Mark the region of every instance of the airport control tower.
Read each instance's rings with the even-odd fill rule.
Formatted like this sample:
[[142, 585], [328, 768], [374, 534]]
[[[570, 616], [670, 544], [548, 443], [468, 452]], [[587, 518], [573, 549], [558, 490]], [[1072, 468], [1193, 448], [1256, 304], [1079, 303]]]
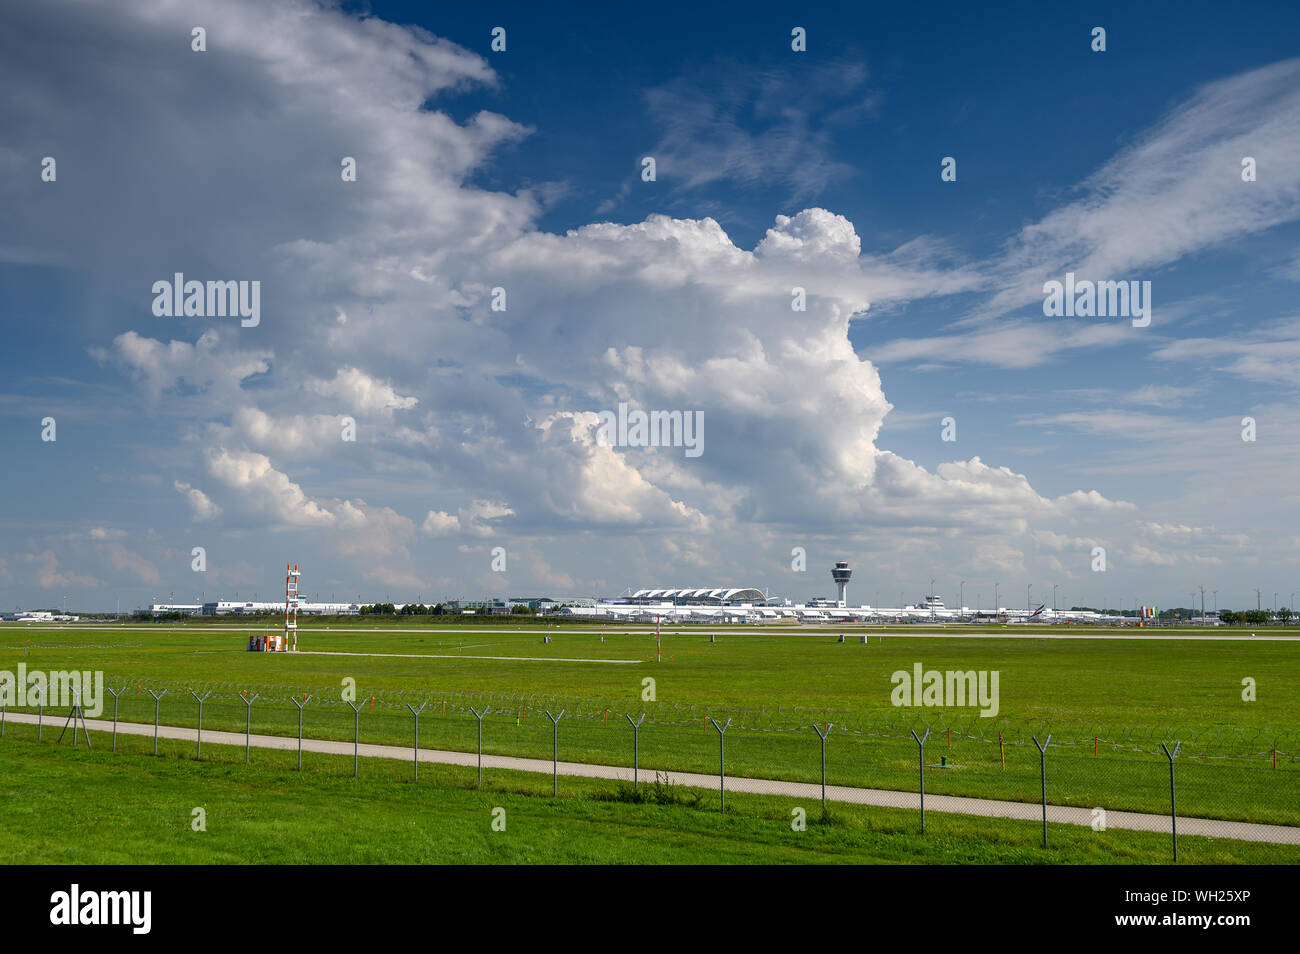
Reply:
[[839, 561], [831, 571], [833, 579], [838, 588], [838, 606], [842, 608], [847, 607], [847, 585], [852, 575], [852, 571], [847, 562]]

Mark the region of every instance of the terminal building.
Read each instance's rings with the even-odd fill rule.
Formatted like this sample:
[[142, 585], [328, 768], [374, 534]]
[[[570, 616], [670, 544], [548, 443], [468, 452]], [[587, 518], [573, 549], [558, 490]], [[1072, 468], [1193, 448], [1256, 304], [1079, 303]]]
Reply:
[[[281, 614], [285, 611], [285, 601], [266, 602], [262, 601], [234, 601], [219, 600], [196, 604], [174, 604], [152, 603], [149, 611], [156, 615], [174, 613], [209, 616]], [[312, 602], [303, 601], [298, 604], [299, 614], [316, 615], [358, 615], [362, 603]]]
[[[750, 586], [700, 586], [629, 589], [618, 597], [586, 598], [523, 597], [440, 601], [445, 613], [507, 615], [523, 608], [550, 616], [644, 623], [820, 623], [847, 622], [904, 623], [1009, 623], [1124, 622], [1122, 618], [1091, 611], [1058, 611], [1044, 606], [1017, 608], [996, 607], [985, 610], [948, 606], [932, 592], [910, 604], [894, 607], [849, 604], [847, 589], [854, 572], [846, 561], [837, 561], [829, 571], [837, 592], [834, 597], [817, 597], [798, 603], [772, 596], [766, 590]], [[284, 602], [233, 601], [220, 600], [198, 604], [152, 604], [154, 614], [175, 613], [210, 616], [277, 614], [284, 612]], [[298, 604], [299, 613], [307, 615], [357, 615], [368, 603], [303, 602]]]
[[0, 614], [0, 621], [9, 622], [22, 622], [26, 623], [41, 622], [80, 622], [80, 617], [75, 615], [55, 613], [51, 611], [28, 611], [16, 610], [16, 612]]
[[1018, 622], [1107, 622], [1119, 620], [1089, 611], [1062, 612], [1043, 607], [993, 608], [982, 612], [965, 606], [950, 608], [933, 592], [910, 604], [894, 607], [849, 604], [847, 589], [854, 572], [847, 561], [837, 561], [829, 572], [836, 589], [836, 597], [814, 597], [798, 604], [755, 587], [680, 587], [636, 589], [614, 598], [602, 599], [593, 606], [565, 606], [553, 611], [561, 615], [647, 623], [738, 623], [925, 622], [1013, 623]]
[[738, 587], [722, 588], [640, 589], [625, 598], [628, 604], [642, 605], [707, 606], [717, 607], [762, 605], [769, 599], [764, 592], [756, 588]]

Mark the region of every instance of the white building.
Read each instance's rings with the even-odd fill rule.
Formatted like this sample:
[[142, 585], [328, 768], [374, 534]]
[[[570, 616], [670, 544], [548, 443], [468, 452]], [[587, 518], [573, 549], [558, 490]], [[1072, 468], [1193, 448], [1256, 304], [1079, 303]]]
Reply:
[[[273, 602], [259, 601], [236, 601], [218, 600], [199, 604], [170, 604], [156, 603], [151, 605], [150, 610], [154, 615], [173, 613], [210, 616], [276, 614], [282, 614], [286, 608], [283, 600]], [[359, 614], [361, 603], [313, 602], [302, 601], [298, 605], [299, 613], [310, 615], [354, 615]]]

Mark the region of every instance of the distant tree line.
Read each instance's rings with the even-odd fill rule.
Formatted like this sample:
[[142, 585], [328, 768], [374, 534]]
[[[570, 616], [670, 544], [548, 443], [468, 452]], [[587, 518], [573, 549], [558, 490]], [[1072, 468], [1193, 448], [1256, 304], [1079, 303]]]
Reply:
[[[394, 603], [377, 603], [362, 606], [359, 611], [361, 615], [440, 616], [457, 613], [454, 609], [449, 608], [441, 603], [430, 605], [418, 603], [405, 605], [399, 610]], [[525, 605], [516, 605], [509, 610], [512, 615], [533, 615], [536, 611]]]
[[[210, 619], [215, 618], [198, 613], [190, 613], [174, 611], [155, 613], [150, 610], [141, 609], [134, 612], [127, 617], [133, 621], [154, 622], [181, 621], [195, 619]], [[267, 610], [266, 611], [233, 613], [224, 615], [246, 618], [278, 619], [282, 617], [282, 610]]]
[[430, 608], [420, 604], [408, 604], [399, 611], [394, 603], [377, 603], [368, 605], [362, 605], [359, 610], [360, 615], [410, 615], [441, 615], [442, 609], [440, 603], [436, 608], [437, 613], [431, 613]]
[[[1201, 617], [1200, 609], [1188, 607], [1174, 607], [1161, 610], [1157, 618], [1164, 620], [1183, 619]], [[1086, 606], [1071, 607], [1071, 611], [1088, 611], [1113, 616], [1118, 616], [1130, 618], [1139, 618], [1139, 610], [1102, 609]]]
[[[418, 603], [405, 605], [399, 609], [392, 603], [377, 603], [361, 606], [358, 612], [362, 615], [393, 616], [427, 616], [460, 615], [459, 611], [440, 603], [429, 605]], [[195, 618], [198, 614], [185, 613], [174, 611], [157, 613], [144, 609], [139, 609], [130, 614], [129, 619], [139, 622], [177, 622]], [[281, 611], [267, 611], [258, 613], [240, 613], [231, 615], [245, 618], [260, 617], [275, 619], [281, 616]], [[524, 605], [516, 605], [510, 608], [510, 615], [536, 615], [538, 611]]]
[[[1274, 623], [1288, 625], [1297, 615], [1288, 607], [1282, 607], [1275, 612], [1260, 609], [1240, 611], [1224, 610], [1218, 612], [1218, 618], [1226, 625], [1266, 625]], [[1160, 611], [1158, 618], [1165, 621], [1199, 618], [1201, 614], [1199, 608], [1176, 607]], [[1097, 609], [1084, 606], [1074, 606], [1071, 611], [1089, 611], [1110, 615], [1134, 618], [1138, 616], [1138, 610]]]
[[1220, 620], [1226, 625], [1265, 625], [1275, 622], [1285, 625], [1289, 624], [1294, 617], [1293, 611], [1286, 607], [1282, 607], [1275, 613], [1259, 609], [1255, 610], [1238, 611], [1224, 610], [1219, 613]]

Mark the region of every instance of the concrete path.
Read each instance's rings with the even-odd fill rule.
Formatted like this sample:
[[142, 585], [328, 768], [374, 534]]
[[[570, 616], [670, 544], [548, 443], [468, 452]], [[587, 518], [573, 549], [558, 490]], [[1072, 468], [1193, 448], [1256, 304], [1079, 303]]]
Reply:
[[[1178, 817], [1177, 824], [1180, 834], [1300, 846], [1300, 827], [1186, 817]], [[925, 797], [927, 811], [983, 817], [1041, 821], [1041, 804], [932, 794]], [[826, 796], [829, 801], [881, 807], [919, 810], [919, 796], [915, 793], [827, 785]], [[727, 776], [725, 786], [727, 791], [788, 797], [816, 801], [822, 796], [819, 784]], [[1169, 816], [1107, 810], [1106, 828], [1171, 833]], [[565, 776], [632, 781], [632, 768], [560, 761], [557, 771]], [[717, 790], [719, 776], [644, 768], [639, 769], [642, 780], [664, 779], [670, 784]], [[482, 756], [482, 768], [552, 774], [550, 760], [490, 755]], [[1090, 808], [1047, 805], [1047, 821], [1091, 828], [1093, 820]], [[478, 763], [476, 753], [419, 749], [419, 761], [473, 767]], [[363, 757], [412, 761], [411, 747], [361, 743], [356, 751]], [[353, 753], [352, 743], [303, 738], [302, 751], [345, 756]], [[298, 738], [252, 734], [250, 745], [263, 749], [297, 750]], [[205, 729], [202, 739], [210, 744], [243, 747], [245, 734]], [[196, 742], [195, 728], [158, 726], [159, 738]], [[116, 729], [121, 735], [153, 736], [154, 725], [119, 722]], [[63, 728], [65, 717], [45, 716], [45, 738], [52, 742]], [[28, 713], [8, 713], [5, 721], [35, 725], [38, 717]], [[112, 721], [89, 719], [86, 726], [97, 732], [112, 732]]]
[[291, 655], [360, 656], [379, 658], [418, 658], [441, 659], [471, 659], [521, 662], [555, 662], [609, 664], [641, 664], [643, 660], [633, 659], [610, 659], [559, 657], [495, 656], [459, 654], [416, 654], [394, 653], [368, 653], [344, 651], [308, 651], [298, 650]]

